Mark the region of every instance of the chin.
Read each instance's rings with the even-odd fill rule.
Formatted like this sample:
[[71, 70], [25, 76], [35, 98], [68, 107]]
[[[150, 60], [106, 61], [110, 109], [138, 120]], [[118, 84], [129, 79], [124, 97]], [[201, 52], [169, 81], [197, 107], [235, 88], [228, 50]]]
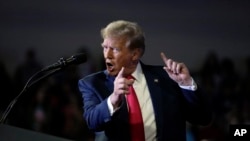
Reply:
[[116, 76], [118, 74], [115, 72], [107, 70], [108, 74], [112, 76]]

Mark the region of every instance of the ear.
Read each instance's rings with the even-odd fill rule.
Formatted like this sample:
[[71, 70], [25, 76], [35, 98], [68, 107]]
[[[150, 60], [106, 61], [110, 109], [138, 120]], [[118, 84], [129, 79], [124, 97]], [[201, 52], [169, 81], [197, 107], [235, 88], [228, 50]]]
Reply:
[[141, 52], [142, 52], [140, 48], [137, 48], [133, 50], [132, 55], [132, 60], [135, 61], [139, 60], [141, 56]]

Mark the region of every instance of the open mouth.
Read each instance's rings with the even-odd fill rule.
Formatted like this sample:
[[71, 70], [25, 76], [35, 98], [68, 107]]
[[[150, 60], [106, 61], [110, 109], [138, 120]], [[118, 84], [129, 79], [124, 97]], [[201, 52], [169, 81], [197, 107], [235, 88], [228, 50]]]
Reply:
[[108, 71], [113, 71], [114, 69], [114, 67], [112, 63], [106, 62], [106, 66]]

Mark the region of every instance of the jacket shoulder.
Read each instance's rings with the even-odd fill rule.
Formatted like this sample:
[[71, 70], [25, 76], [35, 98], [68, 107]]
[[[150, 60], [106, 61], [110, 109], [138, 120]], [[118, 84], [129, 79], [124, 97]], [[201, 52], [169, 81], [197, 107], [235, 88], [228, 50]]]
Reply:
[[99, 79], [105, 79], [106, 78], [105, 71], [98, 71], [100, 72], [96, 72], [88, 75], [80, 79], [79, 81], [89, 81]]
[[166, 74], [165, 70], [164, 70], [162, 65], [150, 65], [142, 64], [141, 67], [142, 65], [142, 70], [145, 71], [146, 70], [147, 71], [161, 73]]

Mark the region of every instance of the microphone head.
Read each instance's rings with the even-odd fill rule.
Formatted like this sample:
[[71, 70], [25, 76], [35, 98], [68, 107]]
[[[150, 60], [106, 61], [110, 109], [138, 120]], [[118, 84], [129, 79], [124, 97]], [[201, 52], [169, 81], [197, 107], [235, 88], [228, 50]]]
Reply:
[[62, 58], [57, 62], [44, 68], [44, 69], [41, 70], [45, 72], [46, 71], [47, 71], [60, 68], [61, 69], [71, 65], [77, 65], [83, 63], [87, 61], [87, 55], [84, 53], [81, 53], [74, 55], [69, 58], [65, 60], [66, 59]]
[[81, 53], [74, 55], [71, 57], [73, 60], [73, 64], [79, 64], [83, 63], [87, 61], [87, 55], [84, 53]]

